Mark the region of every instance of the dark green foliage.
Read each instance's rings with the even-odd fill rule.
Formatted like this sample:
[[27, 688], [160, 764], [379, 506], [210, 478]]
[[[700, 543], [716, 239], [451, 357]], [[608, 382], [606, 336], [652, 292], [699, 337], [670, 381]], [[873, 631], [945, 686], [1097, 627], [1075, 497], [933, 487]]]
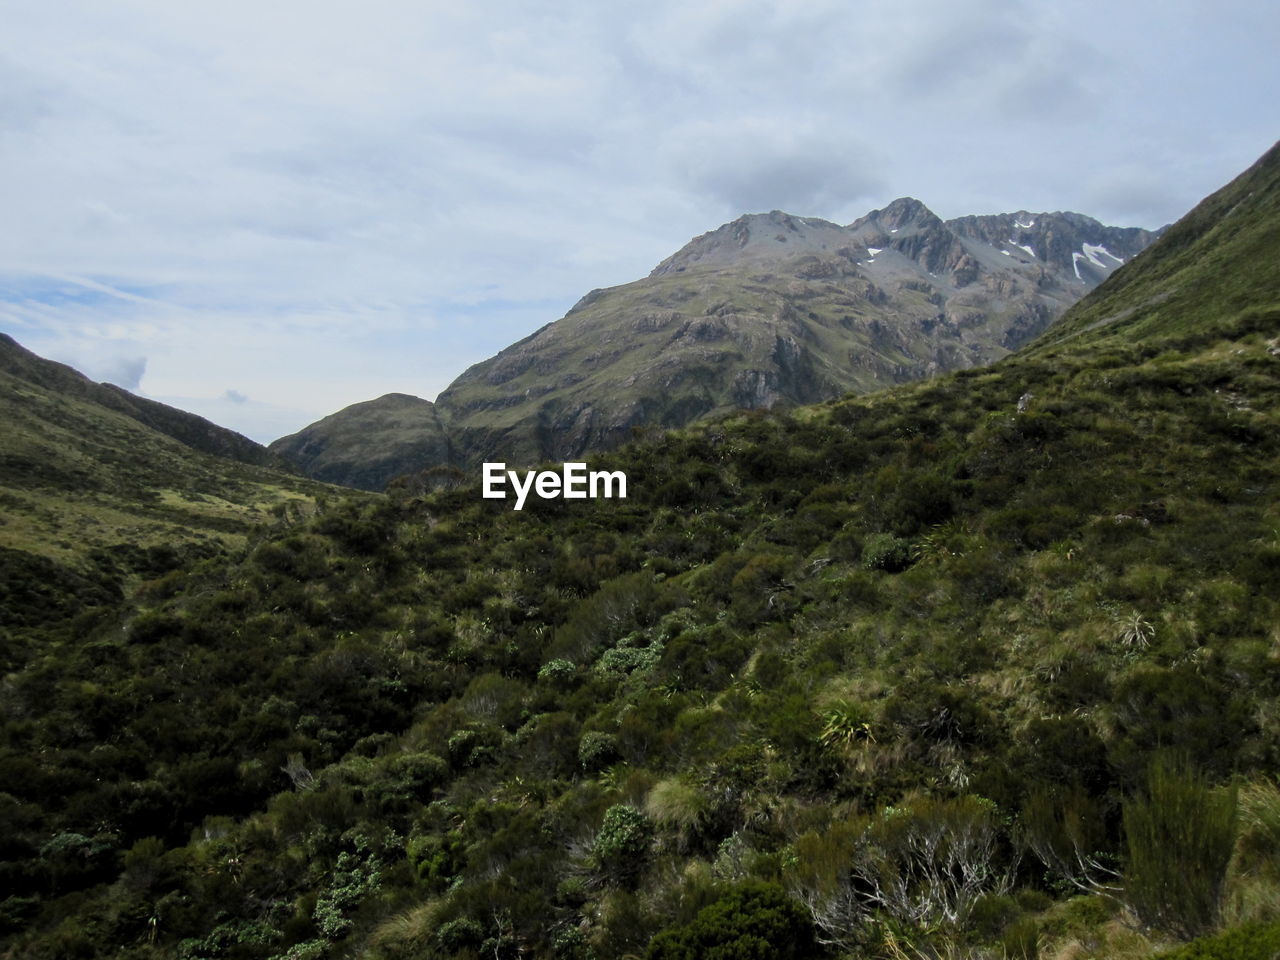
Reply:
[[474, 948], [479, 946], [484, 936], [484, 928], [477, 922], [469, 918], [460, 918], [444, 923], [436, 933], [436, 939], [443, 951], [450, 955], [469, 947]]
[[1254, 924], [1197, 940], [1176, 950], [1161, 954], [1158, 960], [1273, 960], [1280, 955], [1280, 924]]
[[1217, 926], [1227, 865], [1235, 842], [1237, 813], [1234, 789], [1213, 789], [1198, 772], [1164, 754], [1153, 762], [1144, 792], [1124, 805], [1124, 823], [1129, 853], [1124, 873], [1124, 899], [1143, 923], [1187, 940], [1202, 936]]
[[974, 746], [990, 741], [995, 735], [994, 720], [988, 710], [968, 691], [960, 687], [921, 682], [902, 686], [888, 701], [884, 710], [884, 722], [896, 728], [902, 738], [923, 748], [929, 745], [950, 743], [959, 746]]
[[118, 581], [95, 570], [89, 574], [78, 572], [48, 559], [0, 546], [0, 628], [15, 626], [35, 626], [72, 616], [86, 608], [117, 602], [123, 597]]
[[[703, 627], [695, 626], [681, 632], [667, 643], [659, 667], [659, 674], [680, 689], [721, 689], [750, 653], [750, 645], [744, 636], [722, 624], [718, 623]], [[767, 608], [768, 601], [765, 597], [761, 602]]]
[[755, 882], [737, 886], [700, 911], [691, 923], [661, 932], [651, 942], [645, 954], [646, 960], [785, 960], [811, 957], [814, 948], [812, 926], [804, 910], [776, 884]]
[[1170, 669], [1142, 668], [1135, 670], [1117, 684], [1113, 695], [1118, 723], [1123, 735], [1115, 757], [1120, 766], [1132, 777], [1153, 752], [1161, 748], [1180, 750], [1214, 773], [1223, 774], [1230, 771], [1241, 733], [1250, 729], [1248, 702], [1227, 682], [1188, 664]]
[[1109, 787], [1111, 777], [1106, 755], [1106, 745], [1082, 718], [1073, 716], [1032, 719], [1019, 736], [1017, 745], [1011, 752], [1010, 761], [1017, 779], [1026, 784], [1033, 784], [1043, 787], [1064, 787], [1079, 785], [1093, 795], [1101, 795]]
[[593, 855], [605, 870], [615, 875], [632, 875], [639, 869], [649, 849], [652, 836], [652, 826], [647, 817], [633, 806], [620, 804], [611, 807], [606, 811], [592, 848]]
[[609, 581], [588, 599], [576, 606], [572, 618], [557, 630], [551, 645], [553, 655], [577, 663], [590, 662], [602, 648], [611, 645], [636, 628], [650, 625], [669, 608], [667, 596], [647, 573], [634, 573]]
[[578, 761], [582, 769], [589, 773], [594, 773], [613, 763], [618, 757], [617, 740], [613, 735], [597, 731], [591, 731], [582, 736], [578, 749]]
[[910, 566], [912, 559], [910, 542], [902, 538], [883, 533], [870, 535], [864, 542], [862, 552], [863, 565], [868, 569], [898, 572]]

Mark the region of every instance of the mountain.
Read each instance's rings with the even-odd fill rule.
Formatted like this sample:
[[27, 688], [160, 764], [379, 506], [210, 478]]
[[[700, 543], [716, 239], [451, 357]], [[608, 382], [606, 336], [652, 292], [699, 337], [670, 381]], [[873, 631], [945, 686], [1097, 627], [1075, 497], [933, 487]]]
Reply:
[[27, 958], [445, 958], [992, 957], [1266, 958], [1280, 946], [1280, 660], [1280, 551], [1275, 490], [1280, 489], [1280, 146], [1125, 265], [1039, 339], [995, 364], [792, 410], [748, 412], [631, 442], [596, 459], [632, 478], [627, 499], [537, 499], [518, 512], [468, 486], [331, 503], [299, 524], [265, 530], [240, 554], [187, 566], [95, 615], [9, 627], [0, 710], [0, 955]]
[[42, 598], [57, 606], [54, 597], [64, 587], [81, 596], [110, 597], [141, 576], [155, 576], [179, 564], [183, 556], [205, 556], [244, 546], [253, 527], [314, 511], [317, 499], [333, 493], [333, 488], [273, 468], [285, 462], [249, 439], [190, 414], [90, 380], [69, 367], [41, 358], [0, 334], [0, 594], [2, 627], [11, 609], [33, 603], [48, 616]]
[[617, 446], [637, 427], [670, 428], [737, 410], [799, 405], [988, 363], [1007, 354], [1048, 327], [1060, 313], [1147, 245], [1155, 235], [1142, 229], [1106, 227], [1077, 213], [1013, 214], [942, 221], [917, 200], [905, 197], [846, 226], [777, 212], [745, 216], [697, 238], [657, 266], [645, 280], [587, 294], [567, 315], [465, 372], [442, 393], [417, 446], [390, 421], [377, 429], [396, 434], [395, 449], [379, 449], [361, 436], [376, 410], [328, 419], [322, 431], [330, 448], [354, 443], [362, 462], [348, 468], [310, 459], [297, 437], [278, 441], [270, 448], [294, 459], [308, 475], [355, 486], [373, 486], [390, 474], [423, 469], [445, 448], [436, 426], [443, 425], [450, 462], [463, 468], [494, 459], [521, 463], [568, 458]]
[[435, 464], [447, 464], [452, 460], [447, 436], [435, 405], [429, 401], [404, 394], [392, 393], [371, 401], [354, 404], [291, 435], [278, 439], [271, 444], [271, 451], [302, 467], [308, 476], [318, 480], [371, 490], [383, 490], [392, 479], [412, 468]]
[[27, 350], [6, 334], [0, 333], [0, 373], [24, 382], [51, 390], [63, 396], [82, 399], [97, 406], [120, 413], [178, 441], [191, 449], [246, 463], [278, 469], [289, 469], [289, 464], [259, 444], [240, 434], [217, 425], [203, 418], [133, 394], [112, 384], [93, 382], [69, 366], [44, 359]]

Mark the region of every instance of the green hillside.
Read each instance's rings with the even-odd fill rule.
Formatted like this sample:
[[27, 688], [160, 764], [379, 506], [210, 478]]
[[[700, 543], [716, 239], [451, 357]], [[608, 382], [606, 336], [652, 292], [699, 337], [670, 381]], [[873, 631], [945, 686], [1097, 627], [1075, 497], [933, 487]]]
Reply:
[[991, 367], [783, 414], [755, 413], [631, 445], [591, 463], [628, 474], [628, 500], [531, 501], [522, 511], [479, 496], [479, 486], [327, 504], [310, 520], [260, 534], [234, 562], [201, 564], [156, 578], [114, 612], [9, 633], [1, 762], [0, 955], [28, 958], [390, 958], [1127, 957], [1271, 957], [1280, 932], [1280, 430], [1280, 317], [1275, 306], [1280, 151], [1274, 151], [1072, 310], [1048, 340]]
[[188, 560], [242, 549], [255, 526], [295, 520], [314, 511], [316, 498], [336, 493], [332, 487], [269, 468], [284, 462], [246, 438], [194, 416], [89, 380], [68, 367], [39, 358], [0, 334], [0, 607], [0, 627], [12, 622], [37, 623], [84, 600], [106, 601], [137, 581], [178, 567]]
[[1280, 160], [1274, 147], [1228, 186], [1206, 199], [1166, 232], [1160, 243], [1136, 264], [1118, 269], [1105, 286], [1096, 289], [1036, 344], [1037, 351], [1051, 351], [1083, 337], [1092, 343], [1129, 343], [1180, 334], [1192, 340], [1224, 329], [1273, 328], [1280, 300]]
[[424, 464], [436, 464], [446, 469], [451, 460], [449, 442], [434, 403], [405, 394], [392, 393], [373, 400], [351, 405], [271, 444], [271, 450], [299, 465], [306, 475], [322, 481], [382, 492], [390, 481], [403, 474], [421, 472]]
[[135, 395], [110, 383], [95, 383], [71, 367], [42, 358], [22, 347], [12, 338], [0, 332], [0, 376], [56, 393], [60, 396], [85, 401], [94, 406], [122, 414], [195, 450], [248, 464], [286, 470], [289, 464], [249, 438], [190, 413]]

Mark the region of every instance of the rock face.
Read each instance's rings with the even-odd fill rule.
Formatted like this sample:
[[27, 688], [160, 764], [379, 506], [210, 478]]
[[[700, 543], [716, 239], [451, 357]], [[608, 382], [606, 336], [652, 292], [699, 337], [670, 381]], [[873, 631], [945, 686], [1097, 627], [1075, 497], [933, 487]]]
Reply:
[[343, 485], [380, 491], [396, 476], [418, 469], [449, 463], [451, 458], [447, 438], [433, 402], [404, 394], [392, 393], [373, 400], [352, 405], [293, 434], [274, 441], [269, 449], [296, 465], [309, 477]]
[[[433, 419], [424, 417], [420, 452], [448, 459], [405, 459], [404, 472], [443, 462], [469, 470], [485, 459], [524, 464], [572, 458], [625, 441], [635, 427], [674, 427], [737, 409], [809, 403], [994, 361], [1041, 333], [1067, 308], [1156, 238], [1150, 231], [1108, 227], [1077, 213], [1016, 213], [943, 221], [915, 198], [902, 198], [845, 226], [777, 211], [743, 216], [693, 240], [639, 281], [587, 294], [562, 318], [467, 370], [438, 397]], [[278, 440], [271, 448], [291, 457], [319, 479], [351, 483], [334, 473], [313, 473], [294, 446]], [[340, 414], [325, 421], [331, 434], [343, 425]]]

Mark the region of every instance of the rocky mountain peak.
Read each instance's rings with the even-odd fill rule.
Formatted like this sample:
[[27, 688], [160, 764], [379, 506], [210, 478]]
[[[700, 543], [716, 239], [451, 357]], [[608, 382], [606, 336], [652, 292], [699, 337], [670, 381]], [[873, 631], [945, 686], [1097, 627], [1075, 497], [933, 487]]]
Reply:
[[1072, 282], [1092, 287], [1149, 245], [1160, 233], [1137, 228], [1109, 227], [1088, 216], [1073, 212], [1035, 213], [1020, 211], [1015, 214], [968, 216], [947, 221], [946, 226], [962, 238], [979, 242], [1000, 250], [1015, 259], [1039, 263], [1068, 275]]
[[897, 232], [906, 227], [929, 229], [940, 227], [944, 224], [924, 203], [912, 197], [902, 197], [893, 201], [882, 209], [872, 211], [850, 225], [850, 229], [857, 229], [865, 224], [875, 223], [887, 231]]
[[807, 254], [821, 254], [837, 249], [849, 240], [844, 228], [823, 219], [795, 216], [778, 210], [766, 213], [744, 215], [694, 239], [658, 265], [649, 276], [656, 277], [682, 272], [693, 266], [723, 267], [747, 261], [776, 262]]

